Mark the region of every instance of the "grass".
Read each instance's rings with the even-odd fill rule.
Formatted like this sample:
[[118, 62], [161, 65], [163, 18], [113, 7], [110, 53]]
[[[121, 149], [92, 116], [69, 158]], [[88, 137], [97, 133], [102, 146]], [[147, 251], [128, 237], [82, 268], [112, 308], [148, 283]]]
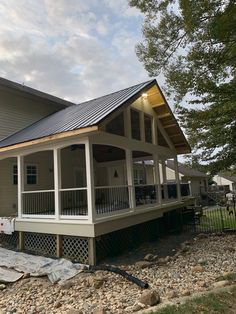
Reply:
[[233, 210], [233, 214], [229, 215], [229, 212], [224, 207], [220, 207], [222, 208], [206, 209], [204, 210], [203, 215], [200, 219], [200, 225], [196, 225], [200, 232], [201, 231], [221, 231], [224, 229], [236, 230], [236, 220], [235, 215]]
[[236, 287], [234, 287], [229, 290], [225, 292], [212, 293], [210, 294], [192, 299], [183, 304], [179, 305], [169, 305], [155, 312], [151, 312], [154, 314], [212, 314], [236, 314]]

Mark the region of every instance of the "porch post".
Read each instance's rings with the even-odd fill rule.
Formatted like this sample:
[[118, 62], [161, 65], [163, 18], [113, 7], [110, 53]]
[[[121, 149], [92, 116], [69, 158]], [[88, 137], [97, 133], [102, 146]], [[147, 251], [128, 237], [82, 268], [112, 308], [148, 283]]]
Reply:
[[166, 161], [164, 160], [161, 161], [162, 166], [162, 170], [163, 184], [164, 199], [167, 200], [168, 200], [168, 191], [167, 182], [166, 167]]
[[181, 189], [180, 184], [179, 173], [178, 160], [176, 155], [174, 158], [175, 177], [177, 186], [177, 197], [180, 202], [181, 199]]
[[54, 187], [55, 211], [55, 216], [56, 220], [60, 220], [61, 204], [60, 192], [61, 184], [61, 164], [60, 153], [60, 149], [55, 149], [53, 150], [54, 168]]
[[24, 157], [22, 156], [17, 156], [17, 166], [18, 184], [18, 218], [22, 218], [23, 208], [23, 203], [22, 192], [24, 188]]
[[154, 154], [153, 156], [154, 162], [155, 179], [155, 185], [157, 185], [157, 189], [158, 203], [161, 204], [162, 204], [162, 193], [161, 189], [160, 174], [159, 163], [159, 159], [158, 154]]
[[88, 138], [85, 144], [86, 167], [87, 190], [87, 197], [88, 215], [88, 219], [93, 223], [96, 217], [95, 200], [94, 178], [94, 174], [93, 159], [93, 149], [92, 144], [90, 139]]
[[129, 202], [130, 208], [134, 209], [136, 205], [135, 198], [135, 194], [133, 178], [133, 167], [132, 152], [130, 149], [126, 149], [125, 151], [126, 155], [126, 165], [127, 177], [127, 181], [129, 189]]

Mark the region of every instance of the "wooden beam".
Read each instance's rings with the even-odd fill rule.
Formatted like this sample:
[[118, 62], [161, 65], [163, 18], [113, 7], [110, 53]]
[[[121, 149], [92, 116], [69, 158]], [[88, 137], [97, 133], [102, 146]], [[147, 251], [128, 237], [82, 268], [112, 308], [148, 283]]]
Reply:
[[19, 231], [19, 249], [20, 251], [24, 251], [25, 246], [24, 243], [25, 245], [24, 241], [25, 243], [24, 238], [24, 232], [23, 231]]
[[56, 140], [66, 138], [83, 134], [93, 132], [98, 130], [98, 126], [93, 126], [89, 127], [83, 128], [77, 130], [69, 131], [56, 134], [33, 140], [17, 144], [13, 144], [13, 145], [1, 148], [0, 149], [0, 153], [3, 152], [14, 150], [16, 149], [28, 147], [34, 145], [41, 144]]
[[94, 238], [88, 238], [88, 259], [89, 265], [96, 265], [96, 239]]
[[170, 112], [166, 113], [163, 114], [157, 116], [159, 117], [157, 118], [161, 119], [172, 115], [171, 114]]
[[153, 110], [154, 109], [158, 107], [164, 106], [167, 104], [163, 103], [157, 103], [153, 105], [152, 106]]
[[174, 124], [171, 124], [167, 125], [163, 125], [164, 128], [176, 127], [178, 125]]
[[174, 135], [169, 135], [170, 139], [171, 138], [177, 137], [182, 135], [180, 134], [172, 134]]
[[181, 146], [179, 147], [186, 145], [186, 144], [182, 142], [183, 143], [179, 143], [173, 144], [176, 146]]
[[62, 255], [62, 236], [58, 234], [56, 236], [56, 255], [59, 259]]

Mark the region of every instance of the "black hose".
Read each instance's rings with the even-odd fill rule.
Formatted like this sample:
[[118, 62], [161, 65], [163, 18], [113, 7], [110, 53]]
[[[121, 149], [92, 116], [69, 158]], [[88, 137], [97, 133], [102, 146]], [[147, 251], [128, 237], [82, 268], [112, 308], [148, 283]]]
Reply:
[[139, 279], [129, 274], [125, 271], [120, 269], [120, 268], [108, 265], [104, 265], [96, 266], [90, 265], [89, 268], [89, 270], [94, 271], [100, 270], [105, 271], [109, 271], [118, 274], [122, 276], [128, 280], [134, 283], [140, 287], [146, 289], [150, 286], [149, 285], [147, 282], [142, 281]]

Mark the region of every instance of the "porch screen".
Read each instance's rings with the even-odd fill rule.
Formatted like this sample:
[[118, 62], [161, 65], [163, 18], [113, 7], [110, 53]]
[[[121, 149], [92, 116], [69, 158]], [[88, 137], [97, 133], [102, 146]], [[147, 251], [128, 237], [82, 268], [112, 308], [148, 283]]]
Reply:
[[149, 116], [145, 114], [144, 116], [144, 120], [145, 134], [145, 141], [149, 143], [152, 143], [152, 118]]
[[131, 128], [132, 138], [138, 140], [142, 139], [141, 138], [140, 131], [140, 115], [138, 111], [132, 109], [130, 110], [131, 120]]
[[106, 125], [106, 132], [113, 134], [120, 135], [120, 136], [124, 136], [124, 114], [122, 113], [120, 114], [112, 120]]

